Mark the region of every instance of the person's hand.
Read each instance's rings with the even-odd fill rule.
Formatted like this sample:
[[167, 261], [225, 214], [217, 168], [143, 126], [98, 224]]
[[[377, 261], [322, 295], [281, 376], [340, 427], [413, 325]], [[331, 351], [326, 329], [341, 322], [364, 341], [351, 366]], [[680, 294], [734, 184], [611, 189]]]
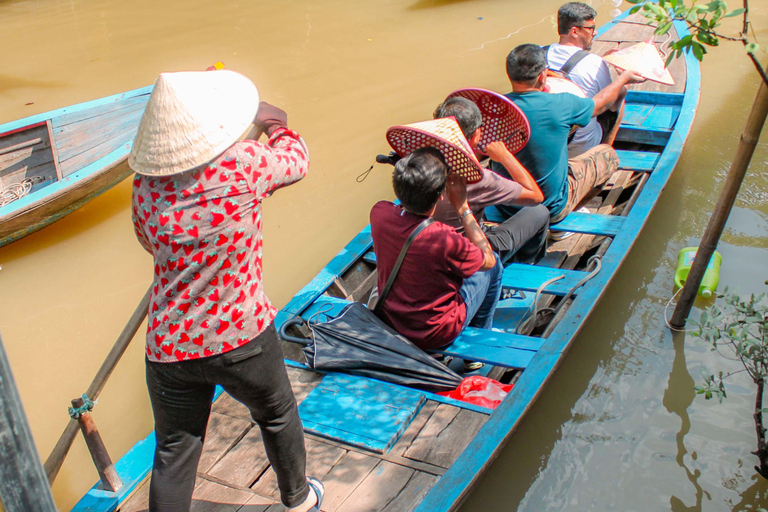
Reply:
[[449, 173], [446, 180], [445, 195], [458, 214], [464, 213], [460, 211], [464, 207], [468, 208], [466, 188], [466, 179], [454, 173]]
[[621, 72], [620, 76], [626, 79], [626, 84], [630, 85], [633, 84], [637, 84], [642, 83], [646, 81], [646, 79], [638, 75], [634, 72], [630, 70], [626, 70]]
[[261, 133], [266, 133], [269, 137], [275, 129], [282, 127], [287, 127], [287, 113], [281, 109], [263, 101], [259, 105], [258, 111], [253, 123], [256, 129], [256, 135], [255, 139], [258, 139]]
[[497, 162], [502, 162], [503, 158], [508, 158], [508, 156], [513, 156], [507, 148], [505, 143], [501, 141], [495, 141], [486, 145], [485, 149], [485, 153], [493, 160]]

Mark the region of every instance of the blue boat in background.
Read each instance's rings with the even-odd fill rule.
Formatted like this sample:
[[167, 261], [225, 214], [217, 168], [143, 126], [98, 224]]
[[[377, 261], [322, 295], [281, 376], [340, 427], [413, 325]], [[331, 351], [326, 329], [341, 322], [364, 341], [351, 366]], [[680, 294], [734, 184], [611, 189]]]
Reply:
[[[631, 87], [616, 144], [621, 168], [587, 206], [590, 213], [574, 212], [551, 229], [574, 233], [552, 244], [546, 258], [537, 265], [510, 264], [504, 271], [504, 296], [496, 313], [493, 331], [469, 328], [443, 352], [448, 356], [486, 363], [487, 375], [515, 385], [495, 411], [428, 392], [354, 375], [316, 372], [306, 367], [301, 350], [286, 344], [286, 360], [305, 429], [308, 456], [306, 472], [322, 480], [327, 488], [323, 511], [399, 511], [438, 512], [457, 510], [517, 428], [556, 370], [625, 259], [658, 200], [680, 156], [694, 119], [700, 95], [700, 67], [691, 54], [669, 65], [676, 84], [671, 87], [649, 82]], [[219, 506], [231, 510], [281, 510], [274, 476], [260, 442], [260, 434], [243, 406], [224, 393], [215, 400], [198, 473], [194, 507], [207, 510]], [[369, 225], [364, 229], [278, 313], [277, 328], [298, 314], [307, 321], [320, 310], [336, 313], [350, 301], [365, 301], [377, 276]], [[106, 492], [97, 484], [73, 510], [79, 511], [146, 510], [154, 440], [151, 434], [115, 464], [125, 485], [116, 493]], [[600, 28], [592, 50], [599, 54], [653, 38], [653, 30], [641, 16], [625, 13]], [[688, 34], [683, 23], [675, 23], [672, 41]]]
[[72, 212], [130, 175], [127, 158], [153, 86], [59, 109], [0, 125], [0, 246], [13, 242], [50, 224]]

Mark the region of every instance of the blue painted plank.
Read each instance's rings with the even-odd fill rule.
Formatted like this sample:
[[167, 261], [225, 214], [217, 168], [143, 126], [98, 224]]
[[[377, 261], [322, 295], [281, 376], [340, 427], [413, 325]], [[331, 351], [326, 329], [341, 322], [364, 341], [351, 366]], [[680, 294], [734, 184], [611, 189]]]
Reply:
[[660, 152], [644, 151], [616, 150], [617, 155], [619, 156], [620, 164], [619, 169], [635, 171], [651, 171], [655, 168], [660, 156]]
[[572, 212], [560, 222], [550, 226], [552, 231], [566, 231], [599, 235], [614, 236], [620, 232], [625, 221], [623, 217], [612, 215], [606, 215], [576, 212]]
[[364, 254], [362, 259], [368, 263], [375, 265], [377, 265], [377, 260], [375, 252], [372, 250], [370, 250]]
[[685, 98], [685, 93], [679, 93], [651, 92], [645, 91], [629, 90], [626, 96], [626, 100], [627, 104], [642, 104], [665, 105], [682, 105]]
[[641, 125], [653, 108], [653, 105], [643, 104], [631, 104], [627, 103], [625, 106], [624, 115], [621, 121], [621, 125], [636, 126]]
[[642, 125], [645, 128], [653, 128], [672, 129], [676, 122], [680, 112], [680, 106], [657, 105], [653, 107], [653, 109], [643, 122]]
[[[544, 340], [521, 335], [471, 328], [465, 330], [452, 344], [435, 352], [452, 356], [509, 368], [526, 368], [535, 355]], [[534, 349], [518, 348], [521, 346], [538, 346]]]
[[364, 448], [379, 453], [385, 453], [396, 442], [426, 401], [424, 395], [410, 389], [371, 379], [359, 378], [341, 374], [327, 374], [316, 388], [312, 390], [299, 406], [299, 414], [305, 429], [319, 435]]
[[616, 139], [618, 141], [631, 142], [661, 146], [666, 145], [672, 132], [667, 129], [651, 129], [643, 127], [636, 127], [624, 126], [623, 123], [617, 134]]
[[505, 268], [502, 277], [502, 284], [504, 288], [534, 292], [538, 290], [544, 282], [559, 276], [563, 276], [563, 278], [550, 284], [545, 288], [544, 293], [561, 296], [566, 295], [570, 290], [574, 286], [586, 276], [587, 272], [522, 264], [514, 263]]

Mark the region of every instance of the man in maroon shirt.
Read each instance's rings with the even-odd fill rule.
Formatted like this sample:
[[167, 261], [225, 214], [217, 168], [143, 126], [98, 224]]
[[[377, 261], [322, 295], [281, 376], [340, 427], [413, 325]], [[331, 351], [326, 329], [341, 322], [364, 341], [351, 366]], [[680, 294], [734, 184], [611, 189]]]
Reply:
[[468, 205], [465, 180], [456, 174], [448, 174], [448, 167], [442, 153], [435, 148], [427, 147], [415, 151], [397, 162], [393, 175], [393, 186], [401, 206], [383, 200], [374, 206], [370, 216], [374, 248], [378, 264], [378, 287], [382, 290], [408, 236], [425, 218], [433, 215], [438, 201], [444, 192], [457, 213], [465, 232], [465, 237], [449, 226], [436, 221], [428, 226], [412, 243], [381, 311], [381, 319], [422, 349], [436, 349], [449, 345], [466, 326], [490, 329], [500, 292], [502, 267]]

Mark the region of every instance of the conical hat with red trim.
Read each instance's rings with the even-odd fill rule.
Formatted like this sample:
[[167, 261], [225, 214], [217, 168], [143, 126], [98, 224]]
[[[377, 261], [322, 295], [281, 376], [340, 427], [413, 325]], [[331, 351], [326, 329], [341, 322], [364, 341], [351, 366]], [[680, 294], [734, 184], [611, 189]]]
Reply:
[[530, 136], [530, 126], [526, 116], [519, 107], [506, 97], [495, 92], [480, 88], [466, 88], [452, 92], [446, 99], [454, 97], [463, 97], [475, 103], [479, 108], [483, 121], [483, 125], [480, 139], [477, 147], [484, 152], [487, 145], [492, 142], [503, 141], [510, 152], [515, 153], [521, 150], [527, 143]]
[[442, 153], [449, 167], [449, 171], [464, 177], [468, 183], [474, 183], [480, 181], [483, 175], [482, 167], [473, 152], [454, 117], [437, 119], [400, 126], [390, 127], [386, 135], [388, 143], [400, 156], [404, 157], [416, 150], [425, 147], [434, 147]]
[[667, 85], [674, 85], [674, 80], [665, 66], [664, 60], [662, 58], [652, 39], [648, 40], [626, 48], [621, 49], [603, 57], [605, 61], [618, 68], [624, 70], [629, 70], [646, 79]]

